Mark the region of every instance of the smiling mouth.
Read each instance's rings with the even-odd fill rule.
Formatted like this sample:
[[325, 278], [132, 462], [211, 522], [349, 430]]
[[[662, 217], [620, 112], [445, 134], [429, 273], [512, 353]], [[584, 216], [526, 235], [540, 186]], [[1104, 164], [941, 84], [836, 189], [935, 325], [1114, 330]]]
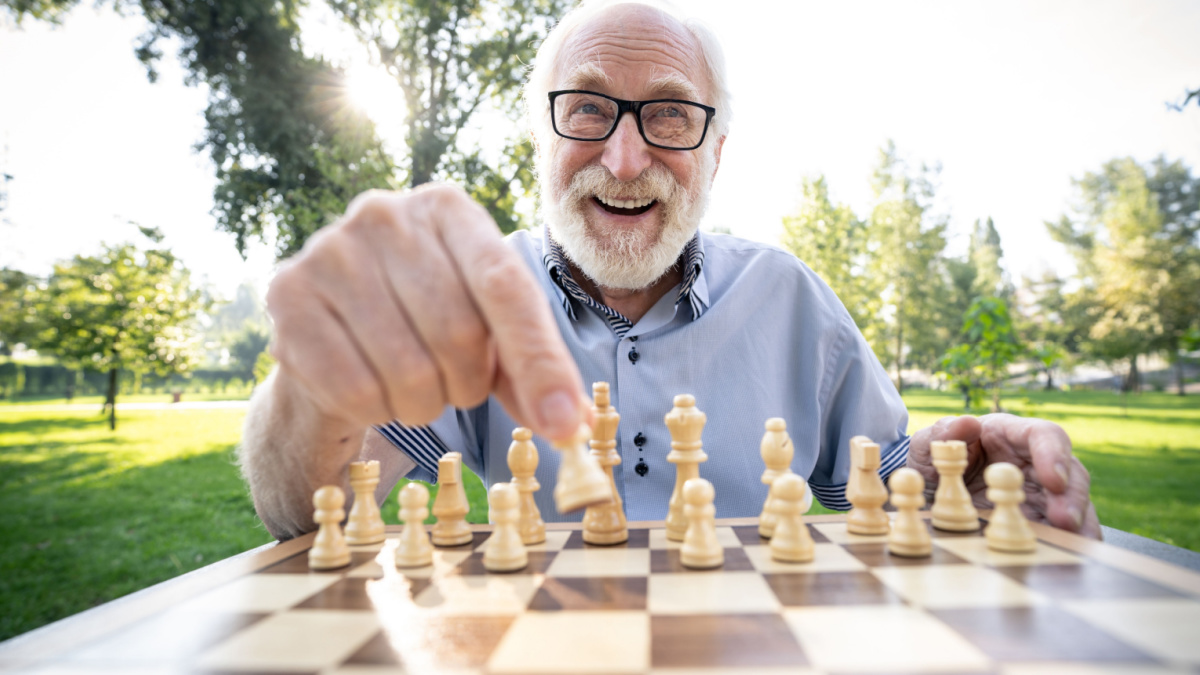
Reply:
[[650, 210], [657, 202], [657, 200], [647, 199], [627, 200], [611, 199], [595, 196], [592, 198], [601, 208], [610, 213], [615, 215], [630, 216], [635, 216], [643, 214]]

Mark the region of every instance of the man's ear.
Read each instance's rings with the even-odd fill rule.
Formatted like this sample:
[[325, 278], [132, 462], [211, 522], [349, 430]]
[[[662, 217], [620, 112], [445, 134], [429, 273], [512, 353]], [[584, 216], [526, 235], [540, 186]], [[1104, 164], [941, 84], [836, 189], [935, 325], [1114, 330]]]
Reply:
[[713, 173], [710, 179], [710, 188], [713, 181], [715, 181], [715, 177], [720, 164], [721, 154], [726, 137], [727, 136], [721, 136], [718, 140], [716, 149], [715, 150], [715, 163]]

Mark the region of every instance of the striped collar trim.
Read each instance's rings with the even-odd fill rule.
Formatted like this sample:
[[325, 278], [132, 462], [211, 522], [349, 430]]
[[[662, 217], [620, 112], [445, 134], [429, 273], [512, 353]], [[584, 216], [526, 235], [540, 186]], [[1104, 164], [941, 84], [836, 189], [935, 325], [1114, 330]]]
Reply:
[[[573, 321], [577, 318], [571, 299], [591, 308], [603, 316], [619, 339], [623, 339], [634, 324], [619, 312], [597, 301], [585, 292], [573, 277], [564, 252], [559, 244], [552, 239], [547, 232], [545, 239], [547, 246], [543, 259], [549, 278], [565, 292], [562, 299], [564, 310]], [[696, 291], [696, 286], [701, 277], [704, 260], [704, 252], [698, 231], [685, 247], [680, 257], [684, 262], [684, 275], [675, 302], [677, 306], [687, 300], [694, 319], [699, 318], [706, 308], [706, 304]]]

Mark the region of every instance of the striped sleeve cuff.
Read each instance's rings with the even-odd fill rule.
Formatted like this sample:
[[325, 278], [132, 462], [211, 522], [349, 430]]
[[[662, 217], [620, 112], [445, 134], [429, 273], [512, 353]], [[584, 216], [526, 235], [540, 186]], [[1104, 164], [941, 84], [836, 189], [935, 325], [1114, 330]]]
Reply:
[[[908, 453], [910, 437], [905, 436], [884, 449], [881, 454], [881, 465], [879, 471], [881, 478], [886, 482], [894, 471], [905, 465]], [[816, 498], [825, 508], [837, 511], [848, 511], [853, 507], [845, 497], [846, 483], [829, 486], [819, 485], [810, 483], [809, 487]]]
[[438, 460], [451, 450], [429, 427], [409, 427], [397, 421], [393, 421], [383, 425], [374, 427], [401, 452], [408, 456], [423, 470], [435, 477], [438, 475]]

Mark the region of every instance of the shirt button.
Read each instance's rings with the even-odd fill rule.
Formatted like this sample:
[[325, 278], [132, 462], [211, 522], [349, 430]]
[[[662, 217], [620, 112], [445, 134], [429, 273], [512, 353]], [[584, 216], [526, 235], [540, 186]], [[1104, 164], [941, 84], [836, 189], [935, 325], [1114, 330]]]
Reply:
[[638, 447], [644, 446], [646, 439], [643, 433], [638, 432], [633, 440], [634, 444]]
[[639, 352], [637, 351], [636, 347], [629, 350], [628, 357], [631, 363], [635, 364], [639, 360], [640, 356]]

